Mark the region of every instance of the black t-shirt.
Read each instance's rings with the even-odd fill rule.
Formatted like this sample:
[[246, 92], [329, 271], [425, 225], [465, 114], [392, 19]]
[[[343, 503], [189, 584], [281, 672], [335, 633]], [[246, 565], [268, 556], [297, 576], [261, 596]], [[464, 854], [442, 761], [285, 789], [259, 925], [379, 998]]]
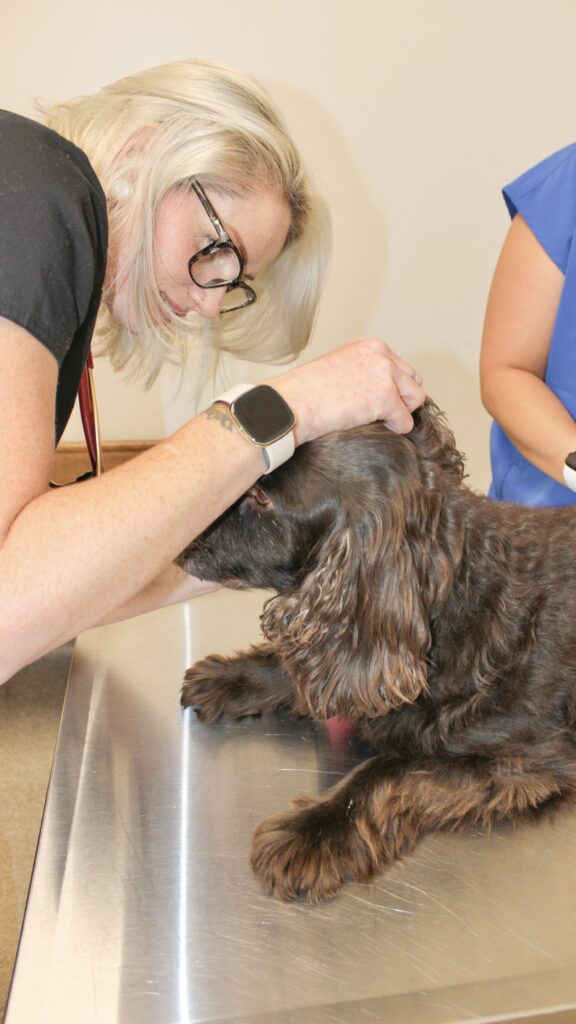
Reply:
[[52, 131], [33, 121], [6, 111], [0, 111], [0, 315], [23, 327], [42, 343], [57, 359], [59, 370], [55, 415], [55, 438], [59, 440], [72, 410], [88, 352], [100, 301], [105, 270], [108, 230], [105, 198], [100, 184], [85, 155], [76, 147]]

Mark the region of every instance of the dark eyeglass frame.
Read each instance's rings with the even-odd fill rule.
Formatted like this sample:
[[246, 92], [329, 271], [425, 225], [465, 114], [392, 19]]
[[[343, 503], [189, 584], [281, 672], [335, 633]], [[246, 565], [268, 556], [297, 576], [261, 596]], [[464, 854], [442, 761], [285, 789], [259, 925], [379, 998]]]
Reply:
[[[196, 179], [191, 179], [191, 186], [202, 205], [218, 235], [218, 240], [210, 243], [192, 256], [188, 263], [188, 271], [191, 279], [198, 287], [209, 289], [226, 287], [226, 294], [238, 288], [243, 291], [245, 296], [244, 301], [235, 306], [220, 310], [220, 314], [236, 311], [254, 303], [257, 298], [256, 292], [246, 282], [241, 280], [244, 269], [244, 261], [241, 253], [225, 229], [217, 214], [201, 186]], [[236, 278], [228, 282], [216, 282], [212, 284], [204, 284], [197, 281], [194, 276], [193, 271], [194, 264], [203, 257], [210, 255], [223, 248], [232, 249], [239, 263], [240, 271]]]

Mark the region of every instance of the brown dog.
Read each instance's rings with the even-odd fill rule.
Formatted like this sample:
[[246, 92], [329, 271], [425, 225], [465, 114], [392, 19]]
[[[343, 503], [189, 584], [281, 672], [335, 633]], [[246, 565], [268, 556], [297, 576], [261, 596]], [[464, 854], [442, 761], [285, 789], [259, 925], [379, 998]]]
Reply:
[[235, 658], [208, 657], [187, 671], [181, 703], [194, 708], [202, 722], [213, 723], [224, 714], [238, 717], [285, 709], [321, 720], [335, 715], [361, 723], [362, 733], [375, 753], [319, 799], [299, 800], [295, 809], [262, 822], [254, 835], [252, 866], [266, 888], [284, 901], [306, 892], [313, 901], [332, 896], [346, 879], [365, 882], [411, 849], [426, 832], [477, 826], [536, 812], [576, 793], [576, 571], [571, 552], [576, 529], [576, 508], [538, 510], [496, 503], [475, 494], [463, 483], [463, 461], [437, 408], [429, 401], [416, 415], [412, 434], [399, 436], [379, 424], [328, 436], [299, 448], [290, 461], [262, 480], [180, 555], [177, 563], [192, 574], [238, 588], [261, 587], [278, 591], [266, 604], [261, 623], [267, 643]]

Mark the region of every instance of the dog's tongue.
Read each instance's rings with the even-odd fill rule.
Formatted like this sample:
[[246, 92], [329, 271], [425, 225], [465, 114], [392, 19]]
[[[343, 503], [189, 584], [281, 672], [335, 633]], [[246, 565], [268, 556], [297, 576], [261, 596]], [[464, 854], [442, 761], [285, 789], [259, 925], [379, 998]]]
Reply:
[[324, 723], [329, 736], [331, 744], [334, 749], [340, 749], [347, 745], [349, 738], [356, 732], [356, 724], [337, 717], [333, 717]]

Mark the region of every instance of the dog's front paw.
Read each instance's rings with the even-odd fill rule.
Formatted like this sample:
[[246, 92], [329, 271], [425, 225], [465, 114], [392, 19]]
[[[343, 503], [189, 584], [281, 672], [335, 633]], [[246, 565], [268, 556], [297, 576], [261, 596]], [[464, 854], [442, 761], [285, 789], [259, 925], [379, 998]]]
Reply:
[[345, 805], [337, 807], [330, 803], [305, 798], [294, 802], [299, 809], [289, 813], [275, 815], [261, 822], [254, 833], [251, 858], [252, 868], [266, 890], [282, 901], [290, 901], [303, 894], [307, 894], [310, 901], [315, 903], [334, 896], [346, 880], [369, 882], [379, 868], [378, 838], [370, 828], [360, 831], [349, 812], [351, 808]]
[[200, 721], [207, 724], [215, 723], [224, 714], [237, 718], [262, 713], [259, 703], [251, 689], [250, 683], [242, 669], [243, 658], [229, 658], [213, 655], [198, 662], [185, 672], [181, 695], [181, 704], [185, 707], [193, 707]]

